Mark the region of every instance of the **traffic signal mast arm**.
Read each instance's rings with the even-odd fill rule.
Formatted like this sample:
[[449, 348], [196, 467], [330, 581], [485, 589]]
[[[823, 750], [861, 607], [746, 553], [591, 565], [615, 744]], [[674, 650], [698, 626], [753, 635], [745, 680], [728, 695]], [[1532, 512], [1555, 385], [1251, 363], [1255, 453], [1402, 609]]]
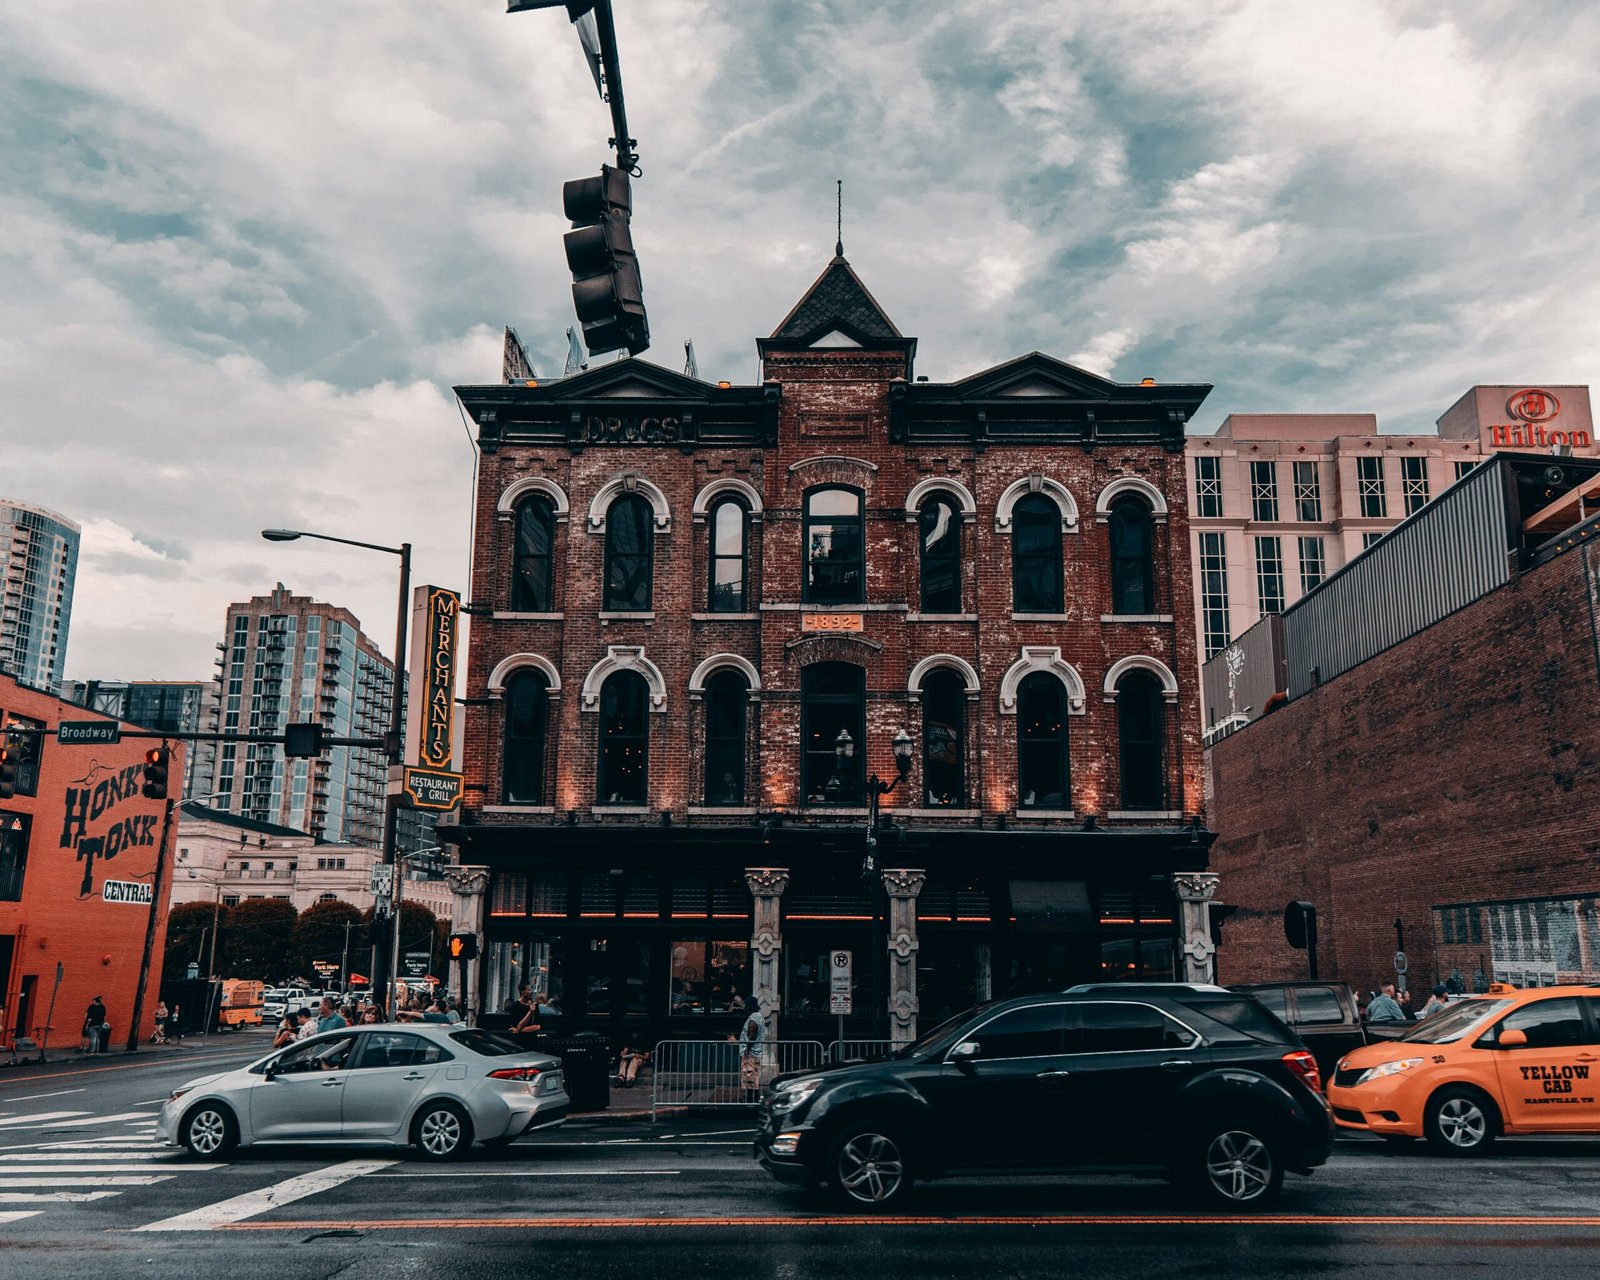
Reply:
[[614, 136], [608, 141], [616, 153], [618, 167], [625, 173], [634, 174], [638, 163], [637, 142], [628, 131], [625, 102], [611, 0], [508, 0], [507, 13], [515, 13], [548, 8], [565, 8], [572, 23], [577, 24], [587, 14], [592, 12], [598, 39], [603, 84], [602, 97], [610, 107]]

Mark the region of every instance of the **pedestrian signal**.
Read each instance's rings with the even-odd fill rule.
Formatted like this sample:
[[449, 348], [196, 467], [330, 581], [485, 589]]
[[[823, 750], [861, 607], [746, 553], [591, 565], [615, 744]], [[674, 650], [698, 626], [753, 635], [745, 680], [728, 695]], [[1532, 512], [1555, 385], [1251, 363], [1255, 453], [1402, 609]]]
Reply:
[[450, 936], [448, 944], [451, 960], [469, 960], [477, 958], [478, 954], [477, 939], [475, 933], [457, 933]]

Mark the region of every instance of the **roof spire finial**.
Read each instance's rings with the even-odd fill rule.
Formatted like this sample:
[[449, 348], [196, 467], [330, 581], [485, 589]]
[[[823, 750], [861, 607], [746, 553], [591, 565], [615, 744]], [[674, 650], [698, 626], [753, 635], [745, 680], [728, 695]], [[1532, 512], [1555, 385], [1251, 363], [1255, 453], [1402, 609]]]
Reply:
[[844, 253], [842, 242], [842, 179], [836, 179], [836, 236], [835, 257], [842, 260]]

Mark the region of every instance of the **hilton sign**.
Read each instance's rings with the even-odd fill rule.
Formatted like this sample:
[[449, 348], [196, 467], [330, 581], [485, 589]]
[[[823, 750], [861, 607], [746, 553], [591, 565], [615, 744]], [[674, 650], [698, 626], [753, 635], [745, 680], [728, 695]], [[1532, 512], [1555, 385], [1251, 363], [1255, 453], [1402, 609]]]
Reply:
[[1508, 450], [1538, 452], [1555, 450], [1594, 455], [1597, 451], [1588, 391], [1586, 386], [1476, 386], [1439, 419], [1439, 433], [1444, 439], [1475, 440], [1483, 451]]
[[1531, 388], [1517, 391], [1506, 403], [1506, 414], [1517, 421], [1509, 423], [1493, 423], [1488, 426], [1491, 446], [1497, 448], [1548, 448], [1554, 446], [1566, 446], [1586, 449], [1592, 447], [1592, 433], [1584, 429], [1563, 430], [1555, 424], [1561, 413], [1560, 400], [1551, 391]]

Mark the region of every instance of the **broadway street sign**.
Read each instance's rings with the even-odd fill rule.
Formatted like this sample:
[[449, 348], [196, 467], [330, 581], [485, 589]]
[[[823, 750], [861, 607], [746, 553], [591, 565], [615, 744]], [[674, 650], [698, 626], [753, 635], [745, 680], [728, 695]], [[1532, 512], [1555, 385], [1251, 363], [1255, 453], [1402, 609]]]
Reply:
[[117, 744], [120, 740], [120, 726], [117, 721], [62, 721], [57, 727], [57, 742], [62, 745], [104, 745]]

